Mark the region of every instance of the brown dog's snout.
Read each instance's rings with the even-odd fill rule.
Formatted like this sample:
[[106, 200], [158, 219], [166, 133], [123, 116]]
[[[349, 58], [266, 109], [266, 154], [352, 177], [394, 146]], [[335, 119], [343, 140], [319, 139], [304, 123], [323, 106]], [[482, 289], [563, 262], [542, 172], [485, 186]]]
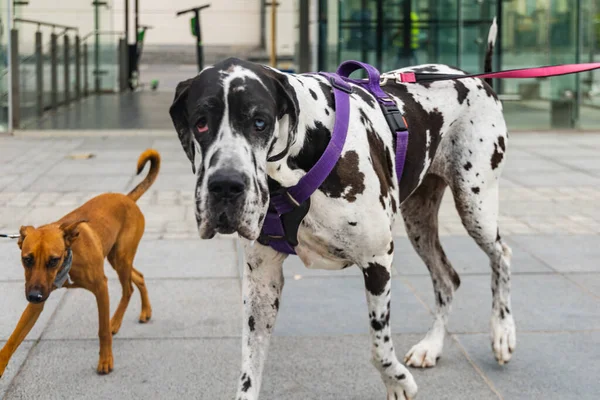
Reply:
[[234, 169], [221, 169], [212, 174], [208, 182], [208, 190], [213, 200], [220, 201], [233, 201], [240, 197], [246, 191], [246, 176], [241, 172]]
[[28, 301], [35, 304], [40, 303], [44, 300], [44, 296], [42, 288], [39, 286], [35, 286], [33, 287], [27, 291], [27, 295], [26, 296]]

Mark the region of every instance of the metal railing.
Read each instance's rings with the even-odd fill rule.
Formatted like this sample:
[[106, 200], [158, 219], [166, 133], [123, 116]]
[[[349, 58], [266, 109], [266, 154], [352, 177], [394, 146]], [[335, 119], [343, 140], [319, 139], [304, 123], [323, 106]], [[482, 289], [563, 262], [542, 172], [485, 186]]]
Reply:
[[[25, 121], [41, 117], [43, 113], [79, 100], [93, 93], [119, 92], [127, 88], [127, 48], [123, 32], [93, 31], [81, 38], [78, 28], [44, 21], [14, 18], [15, 25], [11, 31], [11, 59], [12, 113], [13, 127], [19, 129]], [[19, 24], [33, 25], [37, 28], [31, 37], [24, 27], [20, 29]], [[117, 37], [116, 41], [111, 39], [101, 46], [100, 37]], [[93, 56], [90, 58], [89, 39], [94, 37]], [[94, 89], [90, 90], [89, 79], [91, 74], [94, 78]]]

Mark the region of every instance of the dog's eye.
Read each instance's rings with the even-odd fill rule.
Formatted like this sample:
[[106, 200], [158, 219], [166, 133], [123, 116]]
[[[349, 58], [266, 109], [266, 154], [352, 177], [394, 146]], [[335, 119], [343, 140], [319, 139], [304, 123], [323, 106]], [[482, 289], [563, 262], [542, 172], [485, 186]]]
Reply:
[[199, 133], [207, 132], [208, 128], [207, 122], [206, 118], [203, 117], [199, 119], [196, 126]]
[[23, 261], [24, 266], [28, 267], [32, 267], [34, 263], [34, 259], [33, 256], [30, 255], [22, 258], [22, 263]]
[[259, 118], [258, 118], [254, 120], [254, 126], [257, 132], [258, 131], [262, 131], [264, 130], [266, 126], [266, 122], [263, 120]]
[[48, 262], [47, 265], [49, 268], [53, 268], [56, 267], [60, 259], [61, 258], [55, 257], [51, 257]]

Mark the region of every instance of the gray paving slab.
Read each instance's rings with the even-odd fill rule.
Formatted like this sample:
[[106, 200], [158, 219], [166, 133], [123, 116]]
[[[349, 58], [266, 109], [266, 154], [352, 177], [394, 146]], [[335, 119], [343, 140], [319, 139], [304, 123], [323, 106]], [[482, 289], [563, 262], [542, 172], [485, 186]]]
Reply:
[[[28, 303], [25, 297], [24, 282], [0, 282], [0, 296], [2, 308], [0, 315], [0, 340], [7, 340], [11, 335]], [[59, 306], [64, 295], [65, 290], [60, 290], [52, 293], [45, 304], [44, 310], [28, 335], [26, 339], [33, 340], [38, 339], [46, 328], [53, 315]]]
[[[203, 337], [236, 337], [241, 335], [241, 287], [238, 279], [170, 280], [152, 280], [148, 279], [146, 283], [153, 312], [151, 321], [146, 324], [137, 323], [140, 309], [139, 291], [135, 290], [124, 318], [118, 338], [180, 338]], [[63, 303], [44, 333], [44, 339], [68, 339], [97, 338], [98, 326], [97, 308], [95, 298], [91, 293], [81, 289], [71, 289], [67, 293]], [[111, 316], [116, 308], [121, 296], [121, 287], [118, 281], [109, 281]]]
[[571, 274], [567, 275], [568, 279], [572, 280], [585, 288], [590, 292], [600, 298], [600, 273], [584, 273], [582, 274]]
[[590, 186], [596, 187], [600, 185], [600, 178], [589, 174], [579, 172], [565, 171], [559, 171], [550, 173], [546, 172], [530, 172], [526, 174], [507, 174], [506, 177], [515, 182], [524, 186], [531, 187], [555, 187]]
[[162, 224], [174, 221], [185, 221], [189, 218], [194, 218], [193, 213], [188, 206], [179, 206], [167, 207], [158, 205], [140, 204], [139, 205], [145, 217], [147, 227], [154, 224], [160, 223]]
[[[173, 173], [164, 171], [158, 175], [156, 182], [152, 186], [153, 190], [161, 191], [180, 190], [185, 190], [193, 193], [196, 185], [196, 177], [190, 172], [182, 173], [184, 172], [177, 172]], [[127, 186], [127, 190], [131, 190], [140, 179], [136, 179], [136, 181]], [[143, 173], [141, 177], [145, 176]]]
[[[166, 278], [209, 278], [213, 277], [230, 278], [239, 277], [235, 247], [235, 240], [216, 239], [209, 241], [203, 241], [199, 239], [191, 240], [142, 240], [137, 251], [134, 264], [138, 270], [142, 272], [147, 279]], [[113, 269], [108, 266], [107, 270]]]
[[[20, 224], [27, 225], [38, 226], [57, 221], [65, 215], [72, 211], [76, 207], [72, 206], [42, 206], [33, 208], [21, 217]], [[19, 227], [15, 226], [14, 230], [18, 231]]]
[[[440, 239], [445, 252], [454, 269], [460, 274], [491, 274], [489, 259], [486, 254], [482, 251], [471, 237], [467, 236], [442, 236]], [[395, 247], [394, 267], [399, 275], [430, 275], [425, 265], [413, 248], [408, 238], [400, 238], [398, 237], [394, 239]], [[513, 249], [512, 268], [514, 273], [545, 272], [553, 271], [551, 269], [525, 251], [514, 247], [514, 240], [510, 237], [505, 237], [508, 243]]]
[[580, 332], [576, 333], [528, 333], [518, 336], [516, 350], [510, 363], [502, 368], [495, 361], [490, 351], [488, 335], [458, 335], [459, 341], [466, 349], [470, 357], [486, 375], [505, 399], [524, 400], [536, 399], [559, 400], [567, 399], [596, 400], [600, 391], [600, 335], [596, 332]]
[[[600, 301], [584, 291], [578, 286], [560, 275], [514, 275], [511, 281], [512, 311], [517, 327], [517, 337], [519, 331], [566, 331], [600, 329]], [[454, 298], [451, 315], [449, 319], [448, 328], [450, 332], [488, 332], [491, 309], [491, 278], [486, 276], [463, 276], [461, 280], [461, 285]], [[435, 307], [431, 280], [426, 277], [399, 277], [416, 290], [419, 297], [423, 299], [430, 308]]]
[[579, 235], [569, 236], [565, 235], [545, 236], [526, 236], [525, 235], [514, 238], [514, 243], [520, 248], [529, 253], [554, 269], [561, 272], [600, 272], [600, 263], [597, 262], [600, 258], [600, 237], [597, 235]]
[[[24, 282], [24, 269], [21, 263], [21, 254], [17, 244], [17, 240], [9, 239], [4, 239], [0, 241], [0, 282], [5, 281], [11, 281]], [[18, 233], [18, 228], [17, 230], [13, 233]]]
[[[5, 370], [4, 373], [0, 379], [0, 399], [6, 399], [5, 395], [7, 392], [13, 380], [17, 374], [23, 364], [31, 349], [35, 341], [25, 340], [14, 353]], [[2, 348], [6, 342], [4, 341], [0, 341], [0, 348]]]
[[[276, 335], [297, 336], [307, 335], [316, 336], [321, 335], [360, 334], [369, 332], [368, 310], [363, 277], [353, 276], [344, 278], [322, 277], [316, 277], [297, 280], [287, 279], [285, 285], [281, 301], [280, 311], [274, 331]], [[400, 280], [394, 280], [392, 284], [391, 319], [391, 327], [393, 333], [408, 332], [427, 332], [432, 322], [432, 317], [427, 310], [407, 287]]]
[[[114, 339], [115, 370], [109, 376], [97, 376], [94, 371], [97, 353], [97, 342], [87, 340], [65, 341], [43, 341], [35, 348], [8, 395], [7, 400], [33, 398], [39, 399], [72, 398], [101, 399], [159, 399], [193, 398], [207, 400], [233, 398], [239, 376], [241, 345], [239, 339], [137, 340]], [[304, 338], [273, 338], [264, 375], [261, 400], [337, 400], [341, 398], [352, 400], [379, 400], [385, 398], [384, 384], [369, 360], [370, 350], [369, 337], [359, 336]], [[471, 399], [484, 400], [497, 398], [460, 352], [456, 345], [448, 342], [444, 359], [435, 370], [413, 371], [420, 389], [419, 399]], [[418, 337], [413, 336], [395, 336], [394, 340], [398, 349], [408, 348]], [[69, 354], [69, 361], [65, 363], [64, 354]], [[70, 379], [59, 379], [66, 376]]]

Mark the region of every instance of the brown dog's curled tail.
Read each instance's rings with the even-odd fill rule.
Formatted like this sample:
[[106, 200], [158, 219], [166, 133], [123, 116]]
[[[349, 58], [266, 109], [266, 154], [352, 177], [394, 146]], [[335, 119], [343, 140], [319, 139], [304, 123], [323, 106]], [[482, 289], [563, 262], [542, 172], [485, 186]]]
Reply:
[[138, 184], [127, 196], [136, 201], [149, 189], [156, 179], [160, 168], [160, 155], [155, 149], [147, 149], [139, 157], [137, 165], [137, 174], [139, 175], [143, 170], [147, 162], [150, 161], [150, 171], [143, 181]]

